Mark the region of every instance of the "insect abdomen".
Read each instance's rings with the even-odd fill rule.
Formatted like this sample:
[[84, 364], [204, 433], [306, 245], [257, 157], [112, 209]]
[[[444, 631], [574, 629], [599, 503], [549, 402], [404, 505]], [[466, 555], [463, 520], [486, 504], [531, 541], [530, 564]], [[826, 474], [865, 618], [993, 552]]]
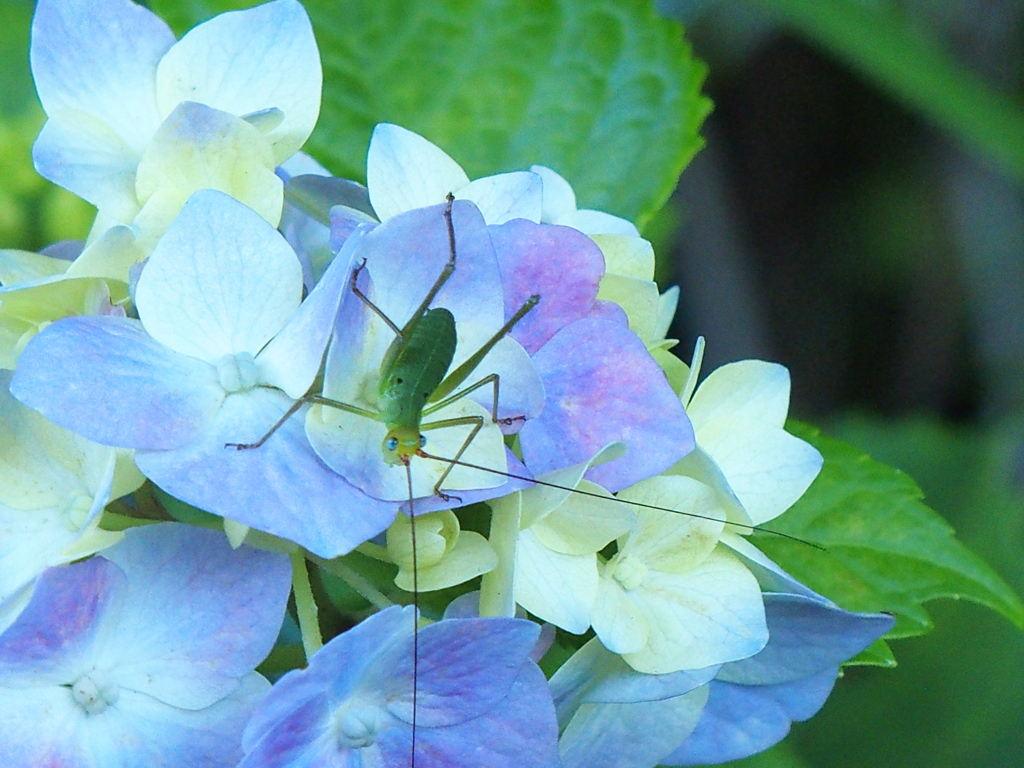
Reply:
[[411, 427], [418, 431], [424, 406], [431, 395], [444, 378], [453, 360], [456, 343], [455, 321], [451, 312], [443, 308], [434, 308], [425, 312], [413, 326], [382, 374], [378, 395], [378, 406], [383, 420], [389, 429], [396, 426]]

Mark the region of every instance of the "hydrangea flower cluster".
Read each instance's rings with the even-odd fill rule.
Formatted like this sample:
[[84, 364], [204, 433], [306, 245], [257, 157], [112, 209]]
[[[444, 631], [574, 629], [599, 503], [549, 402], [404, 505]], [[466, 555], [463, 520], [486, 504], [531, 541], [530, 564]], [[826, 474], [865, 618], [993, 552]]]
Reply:
[[[8, 368], [1, 397], [0, 512], [0, 753], [13, 766], [504, 766], [697, 766], [763, 751], [822, 706], [844, 663], [893, 627], [891, 616], [849, 613], [791, 578], [744, 536], [784, 512], [805, 492], [823, 463], [815, 449], [785, 431], [790, 381], [785, 367], [747, 360], [715, 370], [698, 386], [701, 344], [690, 367], [667, 355], [676, 292], [657, 293], [651, 247], [629, 221], [578, 207], [570, 183], [544, 166], [473, 180], [437, 146], [398, 125], [378, 124], [370, 142], [365, 187], [337, 178], [299, 152], [319, 112], [321, 69], [309, 19], [296, 0], [280, 0], [210, 19], [177, 42], [162, 20], [128, 0], [39, 0], [32, 30], [32, 68], [48, 120], [33, 150], [40, 174], [92, 202], [100, 213], [85, 245], [0, 254], [0, 360]], [[351, 613], [354, 626], [322, 644], [310, 568], [346, 581], [375, 608]], [[255, 668], [297, 628], [308, 660], [270, 684]], [[539, 669], [557, 628], [580, 639], [550, 681]], [[398, 607], [412, 595], [454, 588], [444, 614]]]

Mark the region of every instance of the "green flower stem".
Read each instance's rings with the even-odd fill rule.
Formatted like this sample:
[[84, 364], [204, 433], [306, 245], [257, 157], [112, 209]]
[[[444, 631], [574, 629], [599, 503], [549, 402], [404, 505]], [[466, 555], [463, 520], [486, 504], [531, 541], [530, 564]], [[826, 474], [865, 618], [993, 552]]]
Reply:
[[489, 540], [498, 557], [498, 567], [482, 576], [480, 599], [480, 616], [514, 617], [515, 607], [513, 588], [516, 548], [520, 529], [521, 511], [521, 494], [517, 492], [490, 503], [492, 514]]
[[395, 602], [391, 600], [384, 594], [369, 580], [339, 559], [329, 560], [310, 555], [311, 560], [326, 571], [343, 580], [351, 588], [379, 610], [394, 606]]
[[292, 552], [291, 557], [293, 575], [292, 579], [296, 610], [304, 651], [308, 661], [316, 651], [322, 647], [323, 643], [318, 622], [318, 609], [312, 591], [307, 570], [305, 557], [302, 552]]

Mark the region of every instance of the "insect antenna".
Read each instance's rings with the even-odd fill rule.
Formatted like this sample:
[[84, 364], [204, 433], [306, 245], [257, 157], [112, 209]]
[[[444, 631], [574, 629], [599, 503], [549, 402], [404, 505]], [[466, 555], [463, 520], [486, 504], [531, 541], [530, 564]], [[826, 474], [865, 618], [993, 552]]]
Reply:
[[405, 456], [404, 463], [406, 471], [409, 502], [410, 531], [412, 551], [413, 579], [414, 632], [413, 639], [413, 681], [411, 753], [410, 758], [411, 768], [415, 768], [416, 756], [418, 685], [418, 657], [419, 639], [418, 634], [419, 612], [418, 572], [415, 515], [413, 504], [413, 492], [410, 461]]
[[[542, 486], [566, 491], [604, 500], [609, 498], [600, 494], [582, 489], [569, 487], [525, 476], [481, 466], [469, 462], [432, 455], [421, 449], [416, 454], [423, 458], [444, 462], [491, 473], [511, 479], [519, 480]], [[759, 526], [726, 521], [726, 524], [756, 532], [769, 534], [794, 541], [821, 551], [827, 551], [825, 547], [790, 534]], [[635, 501], [619, 500], [638, 507], [688, 516], [694, 518], [719, 522], [718, 518], [696, 513], [681, 511]]]

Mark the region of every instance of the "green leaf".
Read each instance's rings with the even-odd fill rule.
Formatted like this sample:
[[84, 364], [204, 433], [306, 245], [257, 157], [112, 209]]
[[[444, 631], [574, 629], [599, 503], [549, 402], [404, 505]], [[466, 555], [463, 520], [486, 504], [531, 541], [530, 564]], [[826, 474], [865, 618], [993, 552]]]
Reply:
[[[651, 0], [437, 0], [415, 4], [402, 0], [307, 0], [304, 4], [314, 24], [324, 66], [324, 97], [320, 121], [306, 149], [337, 175], [364, 181], [366, 150], [373, 125], [383, 121], [396, 123], [426, 136], [462, 164], [471, 178], [543, 164], [564, 175], [576, 189], [580, 207], [601, 209], [643, 223], [666, 201], [685, 165], [701, 145], [698, 129], [711, 105], [699, 92], [706, 68], [693, 59], [679, 24], [656, 16]], [[180, 32], [221, 10], [254, 4], [228, 0], [157, 0], [151, 6]]]
[[951, 527], [921, 501], [923, 493], [905, 473], [879, 463], [846, 443], [826, 437], [809, 426], [791, 423], [786, 428], [819, 448], [825, 459], [823, 470], [807, 492], [789, 511], [772, 524], [777, 530], [809, 540], [826, 548], [823, 552], [777, 537], [758, 535], [755, 543], [795, 577], [850, 610], [893, 612], [898, 619], [890, 638], [923, 634], [933, 625], [922, 603], [942, 597], [969, 600], [994, 609], [1024, 630], [1024, 604], [988, 565], [958, 542]]

